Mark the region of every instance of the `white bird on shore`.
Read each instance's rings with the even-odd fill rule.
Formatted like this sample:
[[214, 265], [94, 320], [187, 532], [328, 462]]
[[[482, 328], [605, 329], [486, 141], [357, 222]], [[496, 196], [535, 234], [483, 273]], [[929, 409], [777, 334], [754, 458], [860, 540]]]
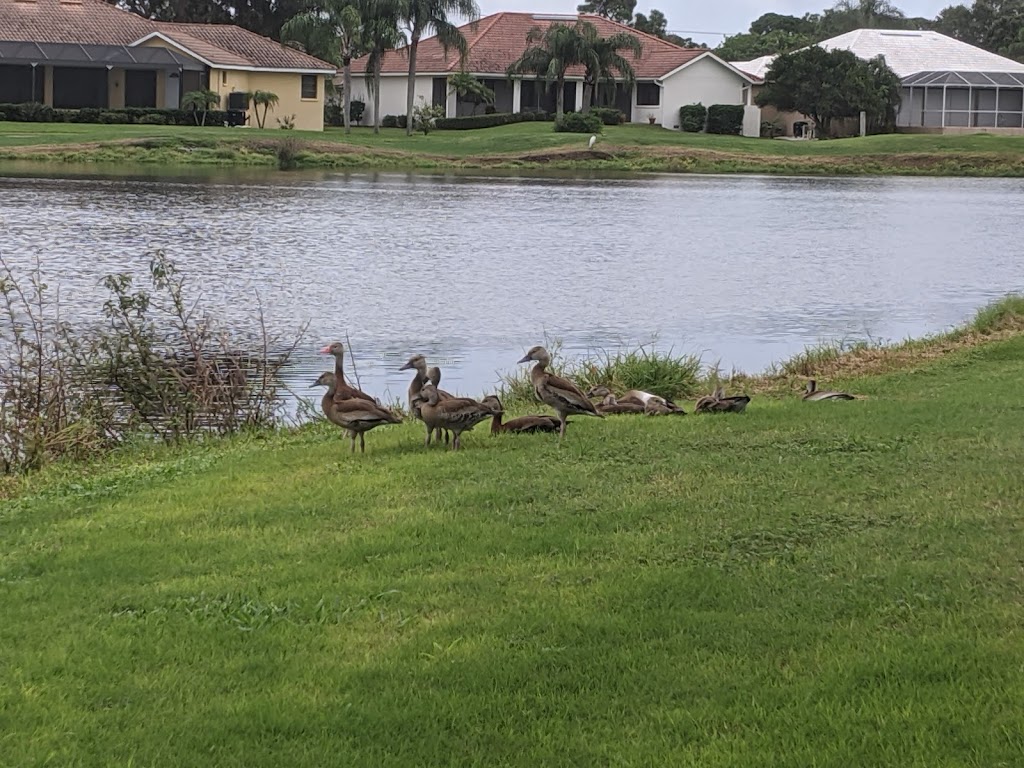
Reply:
[[597, 136], [596, 135], [592, 135], [589, 140], [588, 148], [591, 149], [593, 148], [597, 140]]

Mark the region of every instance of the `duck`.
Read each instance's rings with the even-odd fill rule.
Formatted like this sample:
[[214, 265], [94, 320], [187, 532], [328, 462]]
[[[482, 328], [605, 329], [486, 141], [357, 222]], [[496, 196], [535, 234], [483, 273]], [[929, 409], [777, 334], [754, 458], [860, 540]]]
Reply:
[[379, 405], [379, 400], [355, 387], [348, 385], [344, 375], [344, 356], [345, 352], [344, 345], [340, 342], [334, 342], [320, 349], [320, 354], [329, 354], [335, 358], [335, 374], [337, 385], [334, 397], [337, 402], [348, 399], [363, 399]]
[[[641, 390], [631, 389], [616, 399], [617, 404], [637, 404], [641, 406], [646, 406], [648, 402], [654, 400], [665, 406], [674, 413], [686, 413], [683, 409], [672, 401], [668, 399], [652, 393]], [[604, 385], [599, 385], [590, 389], [587, 393], [588, 397], [606, 397], [612, 394], [610, 388]]]
[[[428, 368], [426, 359], [421, 353], [411, 357], [399, 370], [407, 370], [412, 369], [416, 372], [408, 390], [409, 407], [415, 418], [421, 418], [420, 410], [422, 401], [421, 392], [424, 385], [432, 381], [436, 388], [440, 381], [440, 369], [436, 367]], [[444, 433], [444, 441], [447, 445], [450, 440], [448, 430], [437, 430], [436, 437], [439, 441]], [[439, 399], [443, 400], [453, 398], [451, 394], [442, 390], [438, 390]]]
[[844, 392], [817, 390], [817, 383], [815, 379], [810, 379], [807, 383], [805, 391], [801, 398], [805, 401], [842, 400], [853, 400], [857, 399], [855, 396]]
[[425, 445], [429, 446], [432, 433], [441, 429], [450, 430], [454, 435], [451, 446], [453, 451], [461, 448], [461, 434], [474, 428], [478, 423], [494, 416], [495, 410], [492, 404], [480, 402], [470, 398], [452, 398], [441, 401], [437, 388], [430, 382], [426, 382], [420, 393], [420, 413], [426, 427]]
[[599, 412], [603, 414], [642, 414], [645, 410], [645, 406], [634, 401], [618, 401], [614, 394], [609, 393], [604, 398], [596, 407]]
[[537, 364], [531, 369], [531, 379], [536, 397], [556, 411], [560, 420], [559, 443], [564, 437], [568, 416], [573, 414], [594, 416], [600, 418], [604, 418], [595, 405], [572, 381], [548, 372], [546, 368], [551, 364], [551, 356], [543, 346], [533, 346], [518, 363], [524, 363], [533, 361]]
[[719, 384], [711, 395], [704, 396], [696, 401], [694, 413], [723, 413], [727, 412], [736, 413], [742, 413], [751, 399], [748, 395], [725, 396], [724, 387]]
[[358, 433], [361, 453], [365, 453], [365, 433], [381, 425], [402, 423], [401, 417], [370, 400], [363, 398], [350, 398], [337, 400], [338, 377], [334, 373], [324, 372], [311, 387], [326, 386], [327, 390], [321, 401], [321, 407], [328, 420], [347, 431], [351, 440], [351, 452], [355, 453], [355, 440]]
[[521, 434], [541, 432], [557, 432], [560, 427], [560, 421], [554, 417], [543, 415], [530, 415], [519, 417], [503, 423], [504, 408], [498, 397], [494, 395], [488, 395], [480, 401], [485, 404], [491, 406], [494, 411], [491, 427], [491, 434], [508, 433]]

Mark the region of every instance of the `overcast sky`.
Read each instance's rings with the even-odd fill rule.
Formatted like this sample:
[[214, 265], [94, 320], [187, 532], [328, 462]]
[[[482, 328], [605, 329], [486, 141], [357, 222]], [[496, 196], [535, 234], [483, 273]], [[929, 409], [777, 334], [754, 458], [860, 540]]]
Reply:
[[[747, 30], [751, 21], [767, 11], [800, 16], [808, 12], [818, 12], [834, 3], [824, 0], [725, 0], [721, 2], [699, 2], [679, 0], [656, 0], [652, 3], [639, 0], [636, 11], [645, 13], [656, 7], [666, 15], [670, 31], [678, 32], [714, 46], [723, 38], [719, 35], [697, 35], [693, 32], [727, 33], [731, 34]], [[483, 14], [505, 11], [556, 13], [574, 13], [580, 0], [477, 0]], [[957, 4], [957, 0], [897, 0], [895, 4], [908, 16], [934, 17], [945, 6]]]

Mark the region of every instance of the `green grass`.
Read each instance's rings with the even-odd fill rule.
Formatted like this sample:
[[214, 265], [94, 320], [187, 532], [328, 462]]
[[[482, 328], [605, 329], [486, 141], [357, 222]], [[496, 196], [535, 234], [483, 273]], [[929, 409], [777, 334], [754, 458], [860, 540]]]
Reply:
[[[606, 127], [594, 154], [586, 150], [588, 136], [553, 132], [550, 123], [526, 123], [471, 131], [441, 131], [408, 137], [402, 129], [385, 129], [377, 136], [369, 128], [355, 128], [348, 138], [339, 128], [321, 132], [287, 132], [306, 147], [298, 159], [301, 167], [480, 168], [550, 168], [638, 171], [752, 172], [786, 174], [884, 174], [1024, 176], [1024, 138], [980, 134], [964, 136], [891, 135], [819, 142], [799, 142], [679, 133], [654, 126], [632, 125]], [[0, 123], [0, 159], [32, 159], [65, 162], [122, 162], [148, 164], [276, 165], [273, 146], [285, 136], [282, 131], [164, 126]]]
[[1024, 370], [1024, 335], [953, 352], [917, 370], [828, 382], [866, 396], [851, 404], [755, 399], [743, 416], [576, 419], [561, 450], [550, 435], [492, 439], [481, 426], [466, 437], [462, 454], [423, 449], [417, 424], [371, 432], [366, 456], [350, 456], [340, 435], [321, 426], [285, 435], [128, 455], [91, 469], [53, 467], [27, 479], [22, 495], [0, 506], [0, 761], [3, 765], [432, 766], [465, 765], [767, 766], [1017, 766], [1024, 751], [1021, 534], [1024, 523], [1024, 411], [1016, 397]]

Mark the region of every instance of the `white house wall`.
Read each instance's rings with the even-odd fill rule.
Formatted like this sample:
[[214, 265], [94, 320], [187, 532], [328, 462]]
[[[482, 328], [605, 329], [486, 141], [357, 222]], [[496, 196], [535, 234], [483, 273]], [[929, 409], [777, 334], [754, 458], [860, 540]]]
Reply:
[[[673, 75], [664, 79], [661, 97], [660, 123], [663, 127], [679, 129], [679, 108], [690, 104], [700, 103], [707, 107], [716, 104], [740, 105], [744, 103], [743, 90], [747, 83], [739, 76], [711, 58], [703, 58], [678, 71]], [[634, 122], [646, 122], [646, 115], [651, 108], [635, 107], [634, 112]]]
[[[380, 109], [382, 118], [387, 115], [405, 115], [407, 111], [407, 92], [408, 80], [407, 76], [383, 76], [381, 80]], [[358, 75], [353, 74], [351, 79], [352, 83], [352, 99], [365, 101], [366, 107], [362, 123], [366, 125], [372, 125], [374, 121], [373, 108], [373, 100], [369, 86], [371, 81], [362, 74]], [[415, 103], [418, 104], [421, 96], [428, 105], [432, 103], [433, 92], [432, 88], [433, 78], [428, 76], [417, 76], [415, 88]]]

